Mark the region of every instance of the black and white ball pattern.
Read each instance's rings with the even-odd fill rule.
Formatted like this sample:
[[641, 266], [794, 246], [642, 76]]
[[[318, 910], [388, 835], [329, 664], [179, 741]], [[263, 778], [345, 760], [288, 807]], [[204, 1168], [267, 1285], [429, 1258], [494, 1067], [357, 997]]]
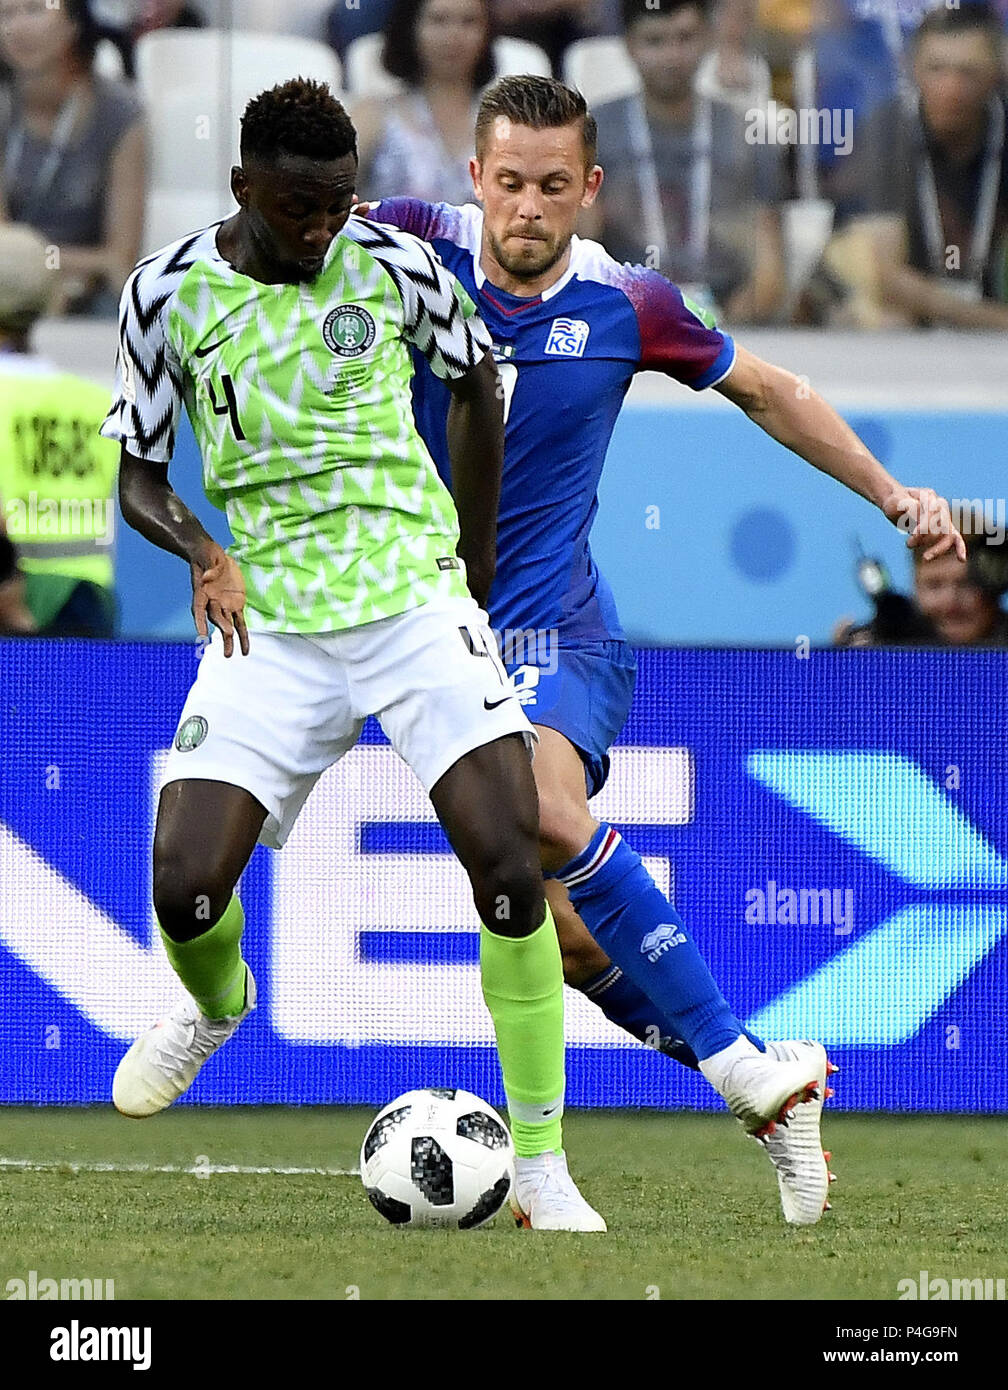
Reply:
[[506, 1201], [513, 1181], [514, 1151], [510, 1133], [500, 1116], [487, 1104], [468, 1091], [434, 1088], [409, 1092], [386, 1105], [370, 1125], [362, 1145], [360, 1163], [363, 1185], [373, 1206], [393, 1225], [471, 1229], [490, 1221]]

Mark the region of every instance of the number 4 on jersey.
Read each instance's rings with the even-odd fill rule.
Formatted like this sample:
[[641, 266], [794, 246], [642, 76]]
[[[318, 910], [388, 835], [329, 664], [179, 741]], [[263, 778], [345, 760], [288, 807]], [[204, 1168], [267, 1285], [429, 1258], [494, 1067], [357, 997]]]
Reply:
[[229, 374], [223, 373], [221, 379], [225, 399], [223, 403], [218, 403], [212, 382], [208, 382], [208, 388], [212, 407], [215, 414], [229, 414], [236, 439], [244, 442], [246, 438], [239, 421], [236, 397], [233, 382]]

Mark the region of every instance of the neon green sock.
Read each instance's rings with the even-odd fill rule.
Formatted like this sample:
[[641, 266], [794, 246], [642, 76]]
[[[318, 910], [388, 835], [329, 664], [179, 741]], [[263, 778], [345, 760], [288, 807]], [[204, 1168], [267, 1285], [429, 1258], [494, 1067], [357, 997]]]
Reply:
[[522, 938], [503, 937], [481, 926], [481, 965], [483, 996], [493, 1019], [516, 1153], [524, 1157], [562, 1149], [562, 1117], [565, 1081], [563, 1018], [563, 974], [558, 940], [552, 915], [547, 905], [543, 924], [529, 936]]
[[239, 899], [234, 894], [220, 919], [203, 934], [187, 942], [172, 941], [161, 927], [161, 934], [169, 961], [183, 984], [207, 1017], [218, 1018], [240, 1014], [245, 1005], [246, 967], [241, 954], [240, 943], [244, 925], [244, 913]]

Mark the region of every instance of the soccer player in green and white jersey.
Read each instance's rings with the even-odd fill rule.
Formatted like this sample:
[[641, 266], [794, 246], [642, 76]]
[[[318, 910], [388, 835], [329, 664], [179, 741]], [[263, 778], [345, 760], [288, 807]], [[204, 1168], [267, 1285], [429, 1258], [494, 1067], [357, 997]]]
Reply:
[[[518, 1159], [514, 1194], [530, 1225], [543, 1229], [605, 1230], [605, 1223], [580, 1195], [566, 1170], [560, 1127], [564, 1086], [561, 958], [539, 868], [537, 804], [528, 751], [533, 734], [502, 669], [483, 609], [492, 579], [503, 442], [502, 406], [487, 333], [470, 299], [423, 241], [351, 216], [357, 162], [354, 126], [327, 87], [298, 78], [251, 101], [242, 120], [241, 165], [231, 172], [238, 214], [170, 245], [140, 263], [123, 289], [116, 397], [101, 433], [121, 441], [120, 498], [125, 519], [150, 541], [190, 562], [197, 630], [216, 629], [182, 713], [160, 793], [154, 848], [154, 905], [168, 956], [190, 997], [132, 1045], [116, 1071], [112, 1099], [123, 1113], [140, 1118], [170, 1106], [255, 1005], [255, 984], [240, 952], [244, 915], [234, 888], [258, 840], [280, 849], [318, 776], [352, 747], [371, 714], [420, 779], [471, 882], [480, 919], [483, 992], [493, 1018]], [[207, 496], [226, 509], [235, 542], [229, 554], [216, 545], [170, 487], [167, 474], [181, 405], [185, 405], [201, 448]], [[412, 343], [453, 391], [449, 428], [456, 501], [442, 483], [414, 425], [410, 396]]]

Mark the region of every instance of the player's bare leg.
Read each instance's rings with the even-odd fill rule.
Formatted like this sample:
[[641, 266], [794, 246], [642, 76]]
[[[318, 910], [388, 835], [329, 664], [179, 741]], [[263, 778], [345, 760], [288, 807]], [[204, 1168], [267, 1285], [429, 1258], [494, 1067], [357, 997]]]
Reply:
[[255, 1005], [255, 982], [241, 956], [240, 941], [245, 918], [234, 888], [258, 840], [267, 811], [248, 791], [226, 783], [199, 779], [174, 781], [162, 788], [154, 840], [153, 903], [168, 956], [188, 994], [171, 1012], [134, 1043], [118, 1066], [113, 1083], [113, 1101], [122, 1114], [141, 1119], [167, 1107], [190, 1086], [201, 1066], [233, 1033]]
[[476, 748], [457, 761], [433, 787], [430, 798], [455, 852], [469, 877], [481, 923], [481, 964], [484, 999], [493, 1018], [516, 1151], [515, 1215], [536, 1229], [605, 1231], [605, 1223], [581, 1196], [568, 1173], [562, 1146], [561, 1119], [564, 1101], [563, 976], [556, 932], [546, 904], [538, 851], [538, 824], [535, 786], [524, 741], [519, 735], [508, 735]]
[[[749, 1132], [764, 1142], [777, 1174], [784, 1217], [793, 1224], [812, 1224], [823, 1215], [830, 1180], [819, 1132], [822, 1103], [828, 1093], [826, 1077], [831, 1068], [821, 1044], [811, 1042], [773, 1042], [761, 1053], [736, 1022], [736, 1040], [712, 1058], [707, 1052], [699, 1063], [696, 1051], [682, 1037], [690, 1012], [678, 1016], [656, 1004], [645, 988], [643, 957], [652, 960], [648, 934], [639, 939], [628, 969], [621, 970], [589, 932], [561, 882], [550, 879], [547, 886], [560, 940], [567, 983], [580, 988], [623, 1028], [685, 1064], [702, 1070]], [[547, 873], [576, 863], [601, 829], [588, 809], [584, 767], [578, 750], [557, 730], [537, 725], [540, 738], [534, 769], [539, 798], [542, 863]], [[665, 940], [672, 939], [669, 958], [686, 943], [675, 913], [669, 905], [669, 927], [657, 926], [649, 936], [660, 958]], [[603, 920], [633, 905], [610, 893]], [[724, 1005], [725, 1023], [733, 1018]], [[702, 989], [703, 976], [693, 965]], [[666, 999], [675, 995], [665, 988]]]
[[579, 989], [611, 966], [612, 962], [588, 931], [574, 909], [565, 887], [555, 879], [548, 879], [545, 884], [546, 896], [555, 922], [561, 953], [565, 984], [574, 989]]
[[[565, 984], [582, 992], [602, 1009], [611, 1020], [649, 1047], [653, 1047], [694, 1070], [699, 1069], [695, 1053], [680, 1039], [670, 1036], [654, 1005], [635, 985], [625, 980], [619, 969], [593, 938], [574, 908], [564, 885], [557, 880], [546, 879], [546, 896], [552, 912], [560, 945]], [[618, 996], [619, 1006], [613, 1007]]]

